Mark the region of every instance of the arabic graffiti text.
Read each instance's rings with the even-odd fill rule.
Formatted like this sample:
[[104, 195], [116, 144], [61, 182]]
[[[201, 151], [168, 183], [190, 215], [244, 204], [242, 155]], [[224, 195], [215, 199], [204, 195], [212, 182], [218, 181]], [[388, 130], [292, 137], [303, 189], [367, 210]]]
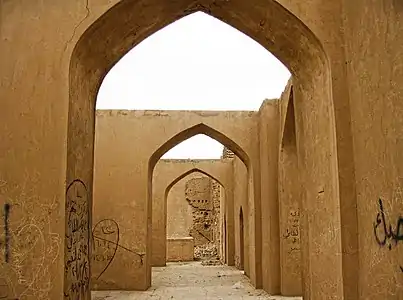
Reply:
[[[380, 247], [387, 247], [390, 252], [393, 248], [398, 246], [399, 242], [403, 241], [403, 217], [399, 216], [394, 222], [387, 221], [387, 217], [382, 199], [379, 199], [378, 202], [379, 207], [379, 211], [377, 214], [375, 222], [373, 223], [373, 227], [375, 240]], [[399, 266], [400, 271], [403, 272], [403, 266]], [[395, 223], [395, 226], [392, 224]]]

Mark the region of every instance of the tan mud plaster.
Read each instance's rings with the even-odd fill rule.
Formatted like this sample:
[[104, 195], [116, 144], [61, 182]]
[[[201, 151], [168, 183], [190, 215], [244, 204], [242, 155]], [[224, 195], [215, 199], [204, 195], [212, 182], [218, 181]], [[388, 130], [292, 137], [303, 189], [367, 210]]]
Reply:
[[[84, 245], [86, 235], [91, 229], [94, 122], [95, 97], [102, 78], [119, 58], [153, 32], [189, 13], [200, 9], [245, 32], [278, 57], [293, 72], [294, 80], [297, 155], [303, 189], [301, 193], [302, 235], [301, 243], [304, 295], [308, 299], [400, 299], [403, 288], [395, 269], [401, 253], [380, 248], [373, 234], [373, 224], [379, 211], [378, 198], [382, 199], [391, 220], [396, 220], [402, 209], [397, 191], [401, 189], [402, 168], [399, 163], [402, 159], [402, 108], [403, 78], [399, 61], [402, 45], [401, 5], [396, 1], [337, 1], [313, 0], [309, 1], [267, 0], [200, 1], [182, 0], [171, 3], [164, 1], [68, 1], [55, 0], [51, 2], [35, 2], [1, 1], [0, 6], [0, 71], [2, 82], [0, 93], [2, 101], [0, 132], [1, 153], [0, 160], [0, 182], [6, 182], [1, 191], [1, 200], [26, 204], [10, 208], [12, 213], [27, 220], [36, 219], [45, 249], [54, 246], [56, 256], [43, 258], [43, 268], [52, 279], [41, 277], [36, 282], [43, 292], [39, 298], [60, 299], [74, 280], [65, 269], [71, 256], [63, 252], [69, 241], [66, 188], [75, 180], [80, 180], [87, 185], [89, 221], [79, 245]], [[29, 281], [19, 282], [8, 265], [1, 264], [1, 273], [11, 280], [7, 284], [11, 297], [20, 297], [30, 286]], [[138, 276], [131, 276], [136, 288], [145, 289], [150, 283], [149, 267], [151, 258], [149, 252]], [[128, 231], [131, 236], [138, 235], [140, 244], [149, 246], [147, 230], [150, 220], [140, 215], [135, 217], [143, 229]], [[146, 188], [140, 188], [139, 197], [129, 197], [134, 211], [149, 212]], [[263, 271], [262, 283], [270, 293], [279, 293], [280, 277]], [[40, 251], [35, 251], [20, 265], [26, 277], [36, 272], [32, 267], [41, 256]], [[267, 257], [257, 245], [255, 256], [265, 261], [264, 268], [272, 269], [280, 259], [274, 251]], [[257, 171], [259, 179], [258, 192], [263, 191], [266, 176]], [[254, 171], [265, 167], [267, 156], [261, 156]], [[262, 229], [257, 221], [251, 230], [259, 236]], [[147, 163], [135, 170], [140, 173], [147, 172]], [[10, 231], [18, 232], [18, 225], [10, 224]], [[123, 247], [137, 247], [122, 239]], [[265, 207], [268, 198], [254, 204]], [[57, 239], [64, 238], [63, 246], [57, 247]], [[139, 247], [137, 251], [145, 251], [151, 247]], [[284, 121], [281, 111], [279, 127]], [[258, 210], [256, 220], [262, 219]], [[147, 178], [140, 186], [147, 186]], [[39, 299], [36, 294], [28, 298]], [[10, 263], [16, 262], [10, 255]]]

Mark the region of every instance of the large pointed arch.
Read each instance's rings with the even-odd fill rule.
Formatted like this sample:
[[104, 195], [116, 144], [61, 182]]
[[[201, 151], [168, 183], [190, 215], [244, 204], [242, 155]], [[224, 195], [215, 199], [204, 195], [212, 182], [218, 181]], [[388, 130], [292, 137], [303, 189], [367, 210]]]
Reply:
[[[298, 131], [298, 151], [305, 190], [301, 196], [308, 218], [315, 212], [315, 220], [319, 226], [310, 226], [310, 222], [305, 222], [310, 239], [306, 241], [305, 249], [315, 254], [307, 256], [304, 268], [306, 277], [305, 298], [320, 299], [329, 295], [341, 298], [343, 293], [341, 262], [340, 211], [338, 185], [338, 173], [334, 116], [329, 61], [320, 41], [303, 22], [275, 0], [233, 0], [229, 1], [197, 0], [181, 0], [173, 2], [161, 0], [140, 1], [136, 0], [117, 0], [117, 4], [105, 10], [105, 6], [96, 6], [74, 29], [80, 36], [73, 49], [70, 61], [69, 80], [66, 84], [69, 88], [69, 108], [68, 118], [66, 182], [70, 183], [78, 178], [91, 187], [93, 171], [95, 108], [95, 99], [102, 80], [106, 74], [119, 59], [133, 47], [153, 33], [180, 18], [193, 12], [202, 11], [223, 21], [248, 35], [274, 54], [293, 74], [296, 103], [295, 107]], [[260, 203], [255, 203], [256, 223], [254, 227], [257, 236], [261, 235], [260, 228]], [[69, 290], [73, 283], [69, 277], [65, 276], [64, 289]], [[325, 264], [332, 264], [333, 272], [329, 273], [321, 267]], [[266, 286], [266, 290], [272, 291], [277, 289], [277, 282]], [[92, 206], [92, 186], [88, 191], [88, 205]], [[269, 263], [277, 264], [276, 254], [270, 255]], [[70, 252], [65, 241], [65, 263]], [[326, 192], [317, 196], [317, 188], [323, 188]], [[261, 259], [260, 246], [256, 245], [257, 256]], [[91, 206], [88, 210], [88, 219], [91, 220]], [[329, 288], [325, 291], [321, 288], [325, 283]], [[89, 222], [85, 235], [91, 230]], [[90, 249], [89, 242], [81, 241]], [[337, 237], [333, 236], [331, 232], [338, 232]], [[85, 286], [86, 294], [90, 290]]]

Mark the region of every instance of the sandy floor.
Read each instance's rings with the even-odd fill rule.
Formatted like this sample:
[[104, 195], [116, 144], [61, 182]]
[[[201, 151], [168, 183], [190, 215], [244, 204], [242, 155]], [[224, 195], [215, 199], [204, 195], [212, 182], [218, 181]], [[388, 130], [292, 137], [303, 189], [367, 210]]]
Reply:
[[153, 279], [152, 286], [148, 291], [142, 292], [128, 292], [124, 291], [104, 292], [92, 292], [92, 300], [139, 300], [152, 299], [156, 300], [161, 299], [181, 299], [185, 300], [210, 299], [262, 299], [281, 300], [279, 299], [295, 300], [299, 300], [303, 298], [280, 297], [270, 296], [262, 290], [256, 290], [249, 282], [248, 278], [238, 270], [232, 267], [222, 266], [202, 266], [200, 262], [182, 263], [169, 264], [165, 267], [161, 268], [153, 268]]

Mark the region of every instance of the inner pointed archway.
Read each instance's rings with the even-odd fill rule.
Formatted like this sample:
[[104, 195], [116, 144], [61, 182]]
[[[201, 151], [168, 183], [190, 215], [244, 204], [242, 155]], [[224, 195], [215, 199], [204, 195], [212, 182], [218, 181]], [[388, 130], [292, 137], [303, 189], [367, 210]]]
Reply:
[[[219, 264], [221, 244], [224, 242], [221, 239], [221, 224], [222, 220], [220, 216], [226, 196], [226, 189], [219, 179], [211, 173], [197, 168], [193, 168], [175, 178], [165, 189], [164, 197], [166, 221], [166, 229], [167, 243], [165, 244], [166, 252], [166, 261], [188, 261], [199, 260], [203, 261], [208, 260], [210, 263]], [[175, 246], [175, 243], [181, 245], [181, 247]], [[221, 187], [223, 191], [221, 194]]]

